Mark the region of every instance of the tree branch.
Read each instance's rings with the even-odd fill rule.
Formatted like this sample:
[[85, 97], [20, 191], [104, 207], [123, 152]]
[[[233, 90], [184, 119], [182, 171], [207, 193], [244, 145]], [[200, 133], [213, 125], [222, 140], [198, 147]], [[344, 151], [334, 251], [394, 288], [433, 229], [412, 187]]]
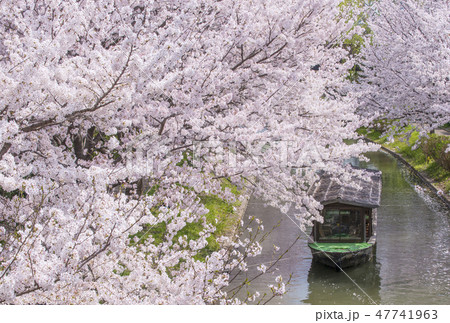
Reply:
[[8, 152], [11, 146], [11, 143], [4, 143], [4, 144], [1, 150], [0, 151], [0, 161], [4, 155]]
[[[69, 121], [73, 120], [82, 115], [89, 112], [93, 112], [115, 101], [114, 100], [110, 100], [106, 102], [103, 102], [108, 95], [115, 89], [119, 82], [119, 81], [125, 73], [129, 65], [130, 59], [135, 47], [132, 46], [127, 58], [126, 62], [118, 76], [114, 80], [112, 84], [96, 101], [92, 107], [76, 111], [64, 116], [65, 120], [63, 121]], [[42, 128], [59, 124], [63, 122], [56, 122], [55, 117], [47, 120], [41, 121], [28, 126], [22, 128], [21, 131], [26, 133], [42, 129]]]

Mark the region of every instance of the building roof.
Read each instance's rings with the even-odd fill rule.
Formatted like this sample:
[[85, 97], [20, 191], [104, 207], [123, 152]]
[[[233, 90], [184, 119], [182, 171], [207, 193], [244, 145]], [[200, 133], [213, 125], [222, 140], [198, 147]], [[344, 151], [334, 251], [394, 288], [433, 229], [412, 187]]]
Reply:
[[352, 181], [362, 189], [357, 189], [351, 186], [338, 184], [331, 175], [327, 174], [323, 175], [318, 183], [317, 183], [312, 187], [310, 192], [316, 200], [320, 202], [324, 205], [335, 203], [340, 203], [371, 208], [375, 208], [380, 206], [381, 189], [382, 183], [380, 171], [370, 170], [363, 170], [370, 178], [369, 182], [356, 176], [352, 176]]

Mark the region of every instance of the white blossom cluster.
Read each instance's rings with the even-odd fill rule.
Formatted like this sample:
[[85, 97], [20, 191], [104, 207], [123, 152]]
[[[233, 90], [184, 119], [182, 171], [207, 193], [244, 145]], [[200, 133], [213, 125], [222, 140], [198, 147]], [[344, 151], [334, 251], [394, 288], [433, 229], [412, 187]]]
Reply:
[[396, 124], [400, 126], [411, 124], [419, 128], [422, 135], [450, 121], [450, 4], [448, 0], [425, 1], [406, 0], [402, 1], [379, 0], [374, 2], [368, 21], [371, 32], [362, 53], [365, 76], [359, 88], [362, 90], [361, 102], [362, 110], [366, 116], [396, 120]]
[[[222, 178], [248, 185], [256, 195], [285, 210], [292, 207], [303, 226], [319, 218], [320, 204], [305, 193], [323, 169], [338, 175], [347, 172], [341, 160], [377, 147], [358, 142], [349, 145], [346, 139], [358, 139], [355, 130], [365, 123], [355, 112], [355, 95], [343, 91], [345, 75], [353, 64], [340, 44], [353, 23], [338, 18], [338, 0], [288, 1], [178, 0], [148, 1], [109, 0], [61, 1], [6, 0], [0, 2], [0, 82], [2, 89], [0, 100], [0, 304], [234, 304], [243, 302], [224, 292], [233, 270], [247, 270], [246, 259], [261, 254], [261, 245], [255, 240], [222, 241], [224, 247], [199, 259], [216, 227], [205, 220], [206, 208], [201, 201], [202, 194], [213, 194], [227, 200], [234, 200], [234, 194], [221, 188]], [[178, 233], [190, 223], [198, 223], [203, 228], [196, 239]], [[285, 284], [280, 278], [272, 288], [276, 296], [285, 293]], [[275, 147], [277, 142], [288, 143], [282, 157]], [[162, 226], [166, 227], [162, 238], [149, 232]], [[223, 160], [224, 153], [233, 155], [236, 163]]]

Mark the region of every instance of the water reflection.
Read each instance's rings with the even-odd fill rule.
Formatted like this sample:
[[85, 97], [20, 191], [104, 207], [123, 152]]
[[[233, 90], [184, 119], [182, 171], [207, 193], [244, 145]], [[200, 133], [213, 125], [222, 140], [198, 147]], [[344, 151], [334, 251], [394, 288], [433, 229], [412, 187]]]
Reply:
[[379, 294], [380, 286], [379, 265], [375, 260], [356, 267], [345, 269], [345, 272], [337, 272], [332, 268], [321, 265], [313, 262], [308, 275], [308, 297], [302, 301], [306, 304], [336, 305], [345, 304], [376, 304], [380, 303], [380, 296]]
[[[273, 283], [275, 277], [280, 274], [286, 278], [292, 273], [292, 279], [286, 295], [282, 298], [273, 299], [269, 304], [370, 304], [374, 301], [383, 304], [447, 304], [450, 295], [449, 254], [450, 233], [448, 224], [449, 214], [448, 209], [422, 191], [416, 192], [414, 179], [392, 156], [379, 152], [366, 154], [370, 159], [369, 163], [360, 163], [360, 167], [375, 168], [382, 171], [383, 187], [380, 207], [378, 211], [378, 218], [376, 258], [371, 262], [354, 268], [349, 268], [345, 270], [349, 277], [342, 273], [312, 262], [311, 254], [308, 246], [308, 233], [304, 234], [291, 220], [271, 207], [265, 207], [262, 201], [251, 199], [247, 210], [246, 217], [254, 215], [262, 219], [267, 230], [282, 220], [280, 224], [263, 243], [263, 254], [249, 262], [249, 271], [240, 275], [234, 284], [257, 273], [256, 266], [261, 263], [269, 264], [274, 261], [273, 244], [284, 250], [301, 234], [301, 238], [275, 267], [273, 272], [261, 277], [247, 286], [249, 291], [257, 290], [263, 293], [271, 293], [266, 284]], [[239, 295], [245, 295], [244, 289]], [[364, 292], [355, 285], [358, 284]]]
[[380, 292], [382, 303], [387, 304], [446, 304], [450, 295], [449, 280], [449, 243], [448, 210], [437, 201], [429, 196], [422, 198], [414, 188], [416, 181], [405, 168], [399, 166], [397, 161], [391, 157], [380, 153], [368, 154], [372, 163], [383, 172], [383, 179], [382, 204], [379, 210], [377, 260], [381, 264], [380, 275]]
[[[300, 232], [299, 228], [287, 217], [281, 214], [277, 209], [270, 207], [266, 207], [262, 201], [252, 198], [249, 203], [244, 220], [248, 223], [248, 217], [255, 216], [262, 219], [266, 232], [274, 230], [263, 242], [263, 253], [257, 257], [248, 259], [248, 271], [241, 273], [232, 285], [233, 288], [239, 283], [251, 278], [258, 274], [256, 267], [262, 263], [269, 267], [274, 263], [282, 252], [289, 250], [279, 262], [273, 267], [271, 271], [262, 276], [241, 290], [239, 294], [240, 298], [244, 298], [247, 292], [259, 291], [262, 294], [267, 293], [267, 296], [271, 294], [268, 284], [274, 284], [275, 279], [279, 274], [286, 280], [292, 275], [291, 281], [289, 287], [289, 293], [282, 297], [271, 300], [269, 304], [301, 304], [308, 294], [308, 274], [312, 258], [309, 248], [307, 246], [307, 241], [310, 230], [305, 233]], [[292, 245], [300, 235], [300, 239], [292, 246]], [[276, 252], [274, 246], [278, 247], [280, 251]]]

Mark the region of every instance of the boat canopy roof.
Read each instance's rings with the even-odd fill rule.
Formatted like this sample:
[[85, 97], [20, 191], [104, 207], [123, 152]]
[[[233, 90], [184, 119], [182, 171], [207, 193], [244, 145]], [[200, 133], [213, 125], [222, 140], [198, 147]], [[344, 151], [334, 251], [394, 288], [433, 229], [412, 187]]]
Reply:
[[[380, 171], [367, 169], [358, 171], [363, 171], [364, 179], [356, 175], [351, 175], [352, 184], [348, 185], [344, 184], [343, 185], [339, 184], [337, 179], [330, 174], [326, 174], [322, 175], [320, 181], [311, 187], [310, 194], [312, 194], [315, 199], [325, 205], [336, 203], [340, 203], [355, 206], [371, 208], [376, 208], [380, 206], [381, 189], [382, 183]], [[355, 188], [356, 184], [360, 189]]]

